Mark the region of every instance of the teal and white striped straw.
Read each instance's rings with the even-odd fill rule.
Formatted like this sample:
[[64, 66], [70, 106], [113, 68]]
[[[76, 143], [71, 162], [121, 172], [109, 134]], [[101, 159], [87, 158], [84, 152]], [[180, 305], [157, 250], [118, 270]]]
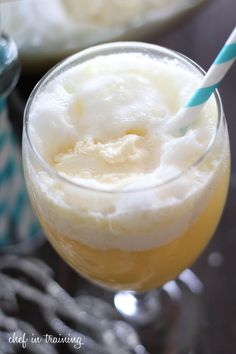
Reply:
[[236, 26], [210, 68], [206, 74], [200, 86], [189, 100], [184, 108], [181, 109], [175, 118], [171, 125], [171, 130], [177, 134], [183, 135], [196, 119], [198, 114], [201, 110], [212, 94], [218, 86], [236, 59]]

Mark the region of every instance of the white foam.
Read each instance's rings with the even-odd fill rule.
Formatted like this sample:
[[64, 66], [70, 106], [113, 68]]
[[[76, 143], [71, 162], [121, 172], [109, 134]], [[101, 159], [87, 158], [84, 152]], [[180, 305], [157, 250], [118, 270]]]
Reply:
[[[25, 1], [9, 1], [1, 3], [2, 20], [2, 24], [5, 31], [13, 36], [19, 48], [25, 53], [41, 55], [43, 50], [45, 56], [52, 54], [64, 53], [75, 48], [82, 48], [91, 45], [98, 41], [102, 41], [112, 36], [119, 36], [128, 29], [143, 22], [148, 17], [154, 14], [164, 11], [172, 10], [180, 0], [131, 0], [127, 1], [111, 0], [91, 0], [87, 1], [83, 0], [41, 0], [39, 1], [31, 0]], [[180, 7], [187, 2], [185, 0], [181, 0]]]
[[[47, 221], [63, 233], [90, 245], [102, 248], [147, 249], [167, 243], [182, 234], [196, 219], [207, 203], [217, 180], [222, 172], [220, 167], [223, 158], [215, 153], [211, 158], [211, 168], [195, 168], [176, 180], [161, 187], [137, 192], [126, 192], [136, 189], [142, 189], [162, 183], [176, 176], [191, 165], [204, 154], [216, 130], [217, 120], [216, 104], [212, 98], [194, 124], [183, 137], [173, 137], [165, 128], [199, 83], [199, 77], [183, 67], [176, 61], [162, 61], [139, 54], [118, 54], [106, 56], [100, 56], [63, 73], [46, 86], [33, 103], [29, 120], [30, 136], [38, 152], [51, 167], [70, 180], [85, 187], [99, 189], [100, 193], [66, 184], [62, 181], [56, 180], [26, 158], [30, 175], [34, 176], [31, 182], [33, 188], [38, 195], [38, 204]], [[119, 191], [119, 193], [102, 193], [101, 191]]]

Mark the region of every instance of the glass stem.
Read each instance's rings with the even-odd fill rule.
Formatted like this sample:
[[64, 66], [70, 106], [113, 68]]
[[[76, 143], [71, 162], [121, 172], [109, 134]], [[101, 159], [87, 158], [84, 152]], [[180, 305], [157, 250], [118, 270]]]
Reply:
[[122, 291], [115, 294], [114, 299], [114, 303], [117, 310], [120, 314], [128, 320], [138, 325], [146, 325], [151, 323], [155, 319], [161, 317], [162, 309], [160, 298], [160, 294], [159, 290], [152, 290], [147, 292]]

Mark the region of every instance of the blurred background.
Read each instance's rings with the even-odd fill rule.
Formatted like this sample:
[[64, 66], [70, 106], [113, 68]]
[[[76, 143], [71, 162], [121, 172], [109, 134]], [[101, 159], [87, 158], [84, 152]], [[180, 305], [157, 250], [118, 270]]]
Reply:
[[[102, 290], [92, 286], [72, 271], [55, 253], [41, 233], [27, 200], [21, 169], [20, 152], [23, 112], [28, 96], [37, 82], [47, 70], [65, 56], [96, 43], [119, 40], [139, 40], [164, 46], [185, 54], [207, 70], [226, 39], [236, 24], [236, 0], [181, 0], [143, 1], [146, 5], [141, 8], [142, 1], [132, 1], [126, 3], [122, 1], [104, 1], [104, 7], [101, 1], [67, 1], [64, 10], [73, 17], [73, 26], [68, 20], [61, 7], [57, 7], [56, 0], [44, 1], [30, 0], [2, 1], [0, 2], [1, 20], [1, 30], [14, 39], [19, 51], [21, 74], [18, 79], [18, 62], [14, 57], [15, 53], [5, 37], [0, 42], [0, 169], [11, 155], [14, 159], [14, 170], [9, 162], [7, 172], [0, 172], [0, 280], [3, 285], [0, 291], [0, 353], [19, 353], [21, 349], [15, 345], [9, 346], [5, 336], [15, 328], [29, 330], [29, 325], [40, 333], [46, 328], [57, 333], [62, 327], [55, 328], [53, 320], [58, 316], [50, 317], [48, 307], [45, 315], [44, 301], [49, 305], [53, 295], [59, 301], [69, 301], [80, 294], [80, 300], [76, 300], [81, 311], [89, 312], [86, 298], [92, 295], [108, 303], [95, 303], [89, 308], [100, 308], [99, 315], [92, 312], [88, 316], [103, 316], [115, 322], [121, 319], [110, 307], [112, 294], [106, 295]], [[169, 346], [163, 343], [174, 340], [172, 335], [165, 337], [159, 329], [126, 328], [126, 332], [134, 330], [138, 336], [133, 349], [123, 349], [119, 352], [117, 348], [117, 334], [114, 328], [114, 346], [108, 350], [111, 354], [122, 353], [141, 353], [236, 354], [236, 278], [234, 271], [236, 264], [236, 225], [235, 221], [236, 199], [236, 118], [236, 66], [235, 64], [219, 88], [229, 129], [232, 157], [232, 168], [229, 194], [222, 219], [214, 237], [203, 254], [191, 268], [204, 288], [201, 296], [186, 295], [182, 284], [183, 297], [186, 301], [185, 310], [190, 313], [184, 318], [191, 323], [192, 333], [185, 332], [186, 326], [180, 320], [183, 331], [174, 330], [179, 338], [176, 345]], [[68, 309], [67, 316], [70, 322], [60, 317], [66, 331], [65, 324], [105, 345], [97, 334], [96, 330], [83, 322], [76, 322]], [[14, 89], [4, 92], [6, 81], [6, 74], [4, 66], [8, 65], [7, 78], [17, 78], [18, 82]], [[73, 348], [55, 346], [41, 349], [50, 354], [62, 351], [73, 352]], [[105, 353], [104, 349], [91, 345], [91, 349], [83, 353]], [[11, 216], [4, 208], [4, 200], [11, 200]], [[28, 301], [34, 288], [38, 288], [34, 304]], [[2, 137], [4, 130], [11, 134], [8, 145]], [[13, 62], [6, 64], [3, 53], [9, 47], [10, 53], [7, 58]], [[54, 294], [50, 293], [45, 284], [54, 284]], [[161, 338], [159, 342], [152, 338], [157, 331]], [[40, 353], [40, 350], [32, 347], [28, 353]], [[7, 184], [8, 176], [14, 176], [12, 184]], [[18, 320], [13, 324], [5, 321], [14, 318]], [[62, 289], [67, 290], [67, 295], [62, 295]], [[170, 311], [175, 311], [174, 307], [169, 306]], [[43, 293], [48, 296], [42, 300]], [[44, 311], [35, 310], [41, 307]], [[61, 287], [59, 291], [55, 284]]]

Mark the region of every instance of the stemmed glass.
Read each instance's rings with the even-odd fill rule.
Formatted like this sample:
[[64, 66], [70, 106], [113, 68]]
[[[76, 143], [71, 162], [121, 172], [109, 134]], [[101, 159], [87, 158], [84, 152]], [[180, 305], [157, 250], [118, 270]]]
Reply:
[[[97, 56], [118, 53], [142, 53], [162, 59], [174, 59], [187, 69], [201, 77], [205, 74], [199, 66], [181, 54], [161, 47], [140, 43], [127, 43], [123, 42], [97, 46], [74, 55], [60, 63], [43, 78], [33, 91], [28, 101], [25, 113], [23, 135], [23, 156], [25, 177], [32, 204], [46, 235], [53, 246], [69, 265], [86, 278], [99, 285], [117, 291], [114, 300], [116, 306], [123, 315], [135, 321], [147, 321], [158, 313], [157, 293], [154, 289], [177, 277], [183, 270], [191, 266], [207, 245], [212, 236], [221, 216], [227, 193], [230, 167], [229, 160], [229, 146], [227, 128], [219, 95], [215, 92], [214, 97], [216, 103], [217, 126], [208, 147], [197, 160], [173, 178], [165, 180], [161, 183], [145, 188], [126, 191], [105, 191], [78, 184], [55, 171], [36, 148], [29, 129], [32, 110], [39, 94], [53, 79], [70, 68], [85, 62]], [[210, 171], [211, 178], [206, 182], [193, 179], [197, 174]], [[185, 197], [179, 196], [178, 192], [181, 185], [186, 185]], [[118, 214], [114, 213], [118, 205], [122, 205], [122, 211]], [[170, 196], [173, 201], [173, 205], [164, 204]], [[162, 208], [154, 201], [161, 201]], [[106, 245], [99, 241], [107, 239]]]

